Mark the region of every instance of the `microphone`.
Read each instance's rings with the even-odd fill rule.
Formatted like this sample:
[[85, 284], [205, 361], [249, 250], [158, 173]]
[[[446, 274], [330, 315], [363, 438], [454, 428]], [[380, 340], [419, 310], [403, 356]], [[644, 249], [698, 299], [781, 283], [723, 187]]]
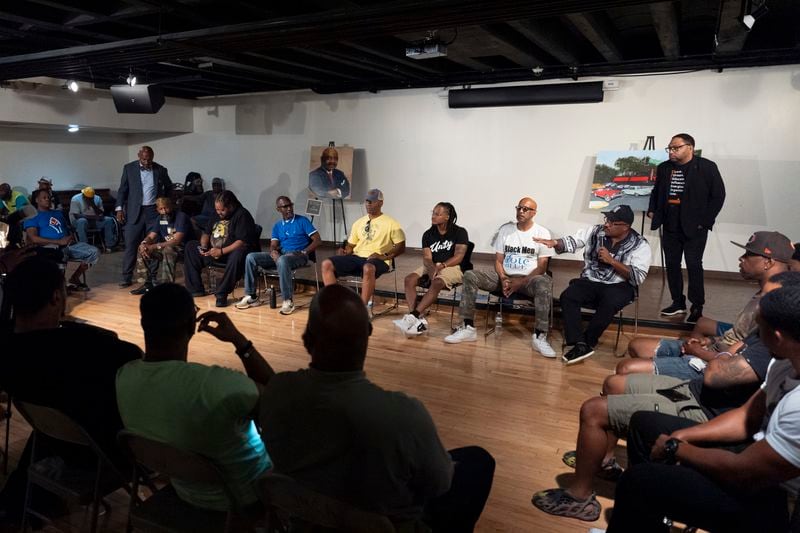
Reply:
[[[605, 232], [603, 228], [598, 231], [597, 236], [598, 240], [597, 245], [597, 254], [599, 258], [599, 254], [600, 248], [604, 247], [605, 236]], [[606, 267], [611, 266], [599, 261], [598, 262], [598, 266], [602, 267]]]

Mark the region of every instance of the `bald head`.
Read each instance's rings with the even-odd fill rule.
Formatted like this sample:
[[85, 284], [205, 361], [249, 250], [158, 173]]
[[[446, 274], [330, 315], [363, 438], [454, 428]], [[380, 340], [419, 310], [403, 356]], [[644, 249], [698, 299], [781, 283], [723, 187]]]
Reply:
[[516, 210], [516, 220], [518, 229], [526, 231], [532, 227], [534, 218], [537, 212], [537, 204], [531, 197], [524, 197], [517, 203]]
[[304, 345], [311, 356], [311, 366], [319, 370], [337, 372], [359, 370], [363, 369], [369, 338], [372, 328], [365, 306], [359, 297], [351, 290], [340, 285], [334, 284], [323, 288], [313, 299], [310, 307], [308, 323], [303, 336]]

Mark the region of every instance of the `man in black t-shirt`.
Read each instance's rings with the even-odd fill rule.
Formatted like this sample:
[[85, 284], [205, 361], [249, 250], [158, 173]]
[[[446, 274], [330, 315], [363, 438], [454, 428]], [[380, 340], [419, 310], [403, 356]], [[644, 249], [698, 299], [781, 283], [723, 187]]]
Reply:
[[[453, 205], [447, 202], [436, 203], [431, 215], [432, 226], [422, 235], [423, 265], [405, 277], [405, 292], [410, 312], [399, 320], [395, 320], [394, 324], [408, 336], [418, 335], [427, 330], [427, 321], [421, 315], [437, 300], [439, 292], [444, 289], [448, 290], [462, 283], [462, 272], [472, 268], [467, 256], [469, 239], [466, 229], [456, 225], [457, 214]], [[418, 304], [417, 302], [417, 289], [419, 285], [429, 288]]]
[[688, 276], [688, 298], [693, 304], [687, 322], [696, 323], [701, 316], [705, 297], [702, 261], [708, 233], [713, 227], [716, 218], [722, 208], [725, 197], [725, 187], [716, 164], [694, 154], [695, 140], [685, 132], [674, 136], [666, 149], [670, 158], [657, 167], [656, 183], [651, 193], [647, 216], [652, 219], [651, 229], [656, 230], [663, 226], [662, 246], [665, 256], [665, 264], [672, 303], [660, 311], [663, 316], [672, 316], [686, 313], [686, 299], [683, 293], [683, 280], [680, 261], [685, 258]]
[[209, 220], [207, 232], [203, 232], [199, 242], [195, 240], [187, 242], [185, 253], [185, 281], [186, 287], [194, 297], [201, 297], [206, 295], [202, 279], [202, 272], [205, 267], [213, 262], [226, 262], [226, 267], [222, 280], [218, 283], [215, 290], [216, 300], [216, 307], [224, 307], [228, 305], [227, 296], [233, 289], [237, 281], [243, 277], [247, 253], [259, 251], [259, 237], [253, 217], [241, 204], [232, 191], [224, 191], [217, 198], [215, 205], [216, 214]]

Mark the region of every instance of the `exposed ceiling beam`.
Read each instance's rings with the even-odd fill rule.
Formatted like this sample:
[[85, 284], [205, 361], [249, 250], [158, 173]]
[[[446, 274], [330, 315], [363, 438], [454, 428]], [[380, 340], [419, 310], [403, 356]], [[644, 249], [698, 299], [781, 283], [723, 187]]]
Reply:
[[539, 21], [530, 20], [512, 21], [510, 25], [535, 44], [563, 64], [570, 65], [578, 63], [577, 57], [570, 51], [567, 39], [555, 32], [551, 25], [549, 26]]
[[398, 42], [397, 53], [388, 53], [373, 46], [369, 46], [357, 42], [349, 41], [343, 41], [341, 44], [362, 52], [376, 56], [388, 61], [394, 62], [407, 68], [411, 68], [416, 70], [435, 74], [439, 74], [438, 70], [427, 67], [416, 60], [410, 60], [405, 57], [405, 47]]
[[[410, 77], [395, 70], [375, 63], [361, 60], [355, 60], [342, 53], [337, 53], [327, 49], [323, 50], [319, 50], [311, 48], [299, 48], [294, 51], [317, 58], [326, 60], [348, 66], [360, 70], [378, 74], [404, 82]], [[419, 79], [423, 79], [423, 77], [415, 74], [412, 78]]]
[[739, 18], [743, 11], [743, 4], [744, 0], [721, 0], [719, 30], [716, 37], [717, 41], [717, 45], [715, 51], [718, 53], [732, 53], [739, 52], [743, 49], [749, 33], [744, 25]]
[[661, 47], [665, 56], [671, 58], [675, 58], [680, 56], [679, 36], [677, 14], [672, 1], [655, 3], [650, 5], [650, 10]]
[[532, 50], [532, 43], [509, 26], [503, 23], [496, 23], [479, 26], [495, 40], [501, 44], [501, 48], [507, 49], [504, 54], [510, 59], [523, 66], [531, 67], [543, 64], [543, 60], [535, 55]]
[[101, 41], [113, 41], [117, 39], [115, 36], [72, 28], [67, 27], [60, 24], [51, 23], [46, 21], [21, 16], [5, 12], [0, 12], [0, 20], [4, 20], [22, 25], [41, 28], [64, 34], [71, 34]]
[[612, 62], [617, 62], [622, 61], [622, 55], [619, 49], [614, 42], [612, 30], [602, 18], [589, 13], [571, 13], [566, 15], [567, 19], [580, 31], [607, 61]]

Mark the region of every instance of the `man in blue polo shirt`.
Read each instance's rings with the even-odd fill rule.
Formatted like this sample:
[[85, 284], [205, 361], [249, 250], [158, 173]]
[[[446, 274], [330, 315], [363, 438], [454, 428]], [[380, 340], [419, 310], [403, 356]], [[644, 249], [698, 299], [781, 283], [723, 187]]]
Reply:
[[308, 254], [314, 251], [321, 241], [318, 231], [307, 218], [294, 213], [292, 200], [285, 196], [279, 196], [276, 201], [276, 208], [283, 218], [273, 225], [269, 252], [254, 252], [247, 255], [245, 266], [245, 295], [240, 302], [235, 305], [238, 310], [261, 305], [257, 292], [257, 283], [255, 277], [257, 267], [278, 270], [281, 295], [283, 301], [280, 313], [284, 315], [290, 314], [294, 311], [292, 270], [305, 266], [308, 262]]

